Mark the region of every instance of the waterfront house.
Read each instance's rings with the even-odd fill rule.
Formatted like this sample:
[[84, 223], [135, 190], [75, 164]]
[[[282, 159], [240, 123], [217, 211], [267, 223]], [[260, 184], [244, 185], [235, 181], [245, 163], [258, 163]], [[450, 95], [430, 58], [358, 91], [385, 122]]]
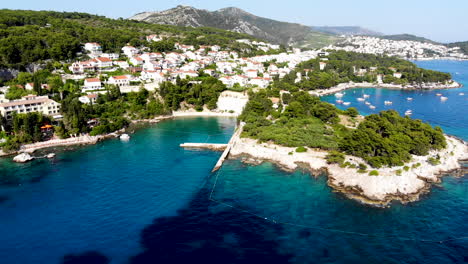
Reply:
[[60, 104], [50, 99], [46, 96], [27, 95], [18, 100], [14, 100], [9, 102], [1, 103], [0, 106], [0, 112], [3, 117], [11, 120], [13, 113], [17, 113], [22, 114], [34, 112], [39, 112], [45, 115], [54, 115], [60, 113]]

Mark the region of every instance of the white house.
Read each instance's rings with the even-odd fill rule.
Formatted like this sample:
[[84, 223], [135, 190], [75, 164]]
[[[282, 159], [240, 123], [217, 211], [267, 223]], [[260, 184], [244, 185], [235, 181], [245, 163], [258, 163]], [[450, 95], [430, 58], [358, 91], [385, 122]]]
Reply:
[[78, 99], [81, 103], [86, 104], [95, 104], [97, 100], [98, 96], [98, 94], [94, 93], [79, 97]]
[[123, 69], [126, 69], [130, 67], [127, 61], [114, 61], [113, 64], [118, 66], [119, 67]]
[[322, 62], [322, 60], [319, 64], [320, 70], [324, 70], [327, 64], [326, 62]]
[[130, 63], [134, 65], [134, 66], [138, 66], [143, 65], [144, 61], [140, 56], [135, 56], [130, 58]]
[[93, 56], [98, 56], [102, 54], [102, 48], [100, 44], [98, 43], [93, 42], [89, 43], [85, 43], [84, 48], [87, 51]]
[[126, 56], [130, 58], [139, 53], [139, 50], [136, 48], [132, 46], [124, 46], [122, 49], [122, 51]]
[[141, 74], [141, 78], [144, 80], [152, 80], [153, 82], [160, 83], [166, 81], [166, 77], [165, 77], [164, 73], [163, 73], [159, 71], [143, 71]]
[[255, 78], [259, 75], [258, 74], [257, 70], [252, 69], [248, 69], [244, 71], [244, 72], [248, 78]]
[[192, 78], [197, 77], [199, 76], [197, 71], [193, 71], [187, 70], [189, 71], [178, 70], [180, 71], [175, 71], [171, 73], [171, 76], [175, 78], [177, 77], [181, 77], [179, 78], [184, 79], [188, 77]]
[[113, 64], [111, 59], [104, 57], [98, 57], [94, 59], [93, 58], [93, 62], [95, 62], [95, 66], [98, 68], [107, 68], [112, 67]]
[[89, 79], [85, 79], [83, 88], [82, 89], [83, 92], [85, 92], [93, 90], [98, 90], [102, 89], [102, 85], [100, 79], [98, 78], [87, 78]]
[[261, 88], [266, 88], [269, 84], [271, 80], [272, 79], [268, 78], [257, 77], [249, 80], [248, 84], [253, 85], [255, 85]]
[[130, 83], [130, 76], [126, 75], [121, 75], [123, 76], [114, 76], [110, 77], [107, 83], [112, 85], [121, 86], [128, 86]]
[[396, 72], [392, 75], [396, 78], [401, 79], [402, 77], [402, 73], [398, 72]]
[[74, 62], [70, 67], [69, 65], [69, 70], [74, 74], [81, 74], [85, 72], [86, 71], [95, 71], [95, 62], [94, 60], [90, 60], [88, 61], [78, 62]]
[[99, 57], [105, 57], [111, 59], [111, 60], [115, 60], [119, 58], [119, 54], [115, 53], [104, 53]]

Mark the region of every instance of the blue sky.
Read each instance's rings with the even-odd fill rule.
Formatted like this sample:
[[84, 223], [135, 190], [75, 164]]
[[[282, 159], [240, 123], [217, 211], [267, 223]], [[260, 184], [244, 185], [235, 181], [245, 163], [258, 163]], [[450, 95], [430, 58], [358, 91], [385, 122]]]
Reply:
[[267, 1], [239, 0], [222, 1], [218, 0], [140, 0], [133, 1], [123, 0], [81, 0], [77, 1], [57, 0], [14, 0], [12, 1], [2, 1], [0, 8], [17, 9], [76, 11], [102, 15], [115, 18], [120, 17], [126, 18], [143, 11], [159, 11], [174, 7], [180, 4], [211, 10], [232, 6], [241, 8], [256, 15], [284, 21], [302, 23], [300, 24], [321, 26], [325, 25], [336, 26], [348, 25], [352, 26], [357, 25], [388, 34], [409, 33], [429, 38], [441, 42], [468, 41], [468, 17], [464, 14], [468, 13], [468, 0], [327, 0], [271, 0]]

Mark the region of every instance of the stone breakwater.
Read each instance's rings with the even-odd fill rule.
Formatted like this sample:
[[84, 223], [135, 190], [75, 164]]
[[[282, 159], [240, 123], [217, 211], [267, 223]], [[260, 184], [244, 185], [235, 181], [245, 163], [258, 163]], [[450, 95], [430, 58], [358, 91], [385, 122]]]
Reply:
[[37, 150], [46, 148], [55, 147], [69, 146], [76, 145], [83, 145], [96, 144], [100, 140], [105, 138], [107, 136], [93, 136], [86, 135], [64, 139], [55, 139], [47, 141], [24, 145], [21, 148], [19, 152], [29, 153], [33, 153]]
[[415, 85], [404, 85], [406, 86], [396, 84], [372, 83], [367, 82], [359, 83], [352, 83], [354, 82], [346, 83], [342, 83], [330, 88], [311, 91], [308, 93], [318, 96], [322, 96], [332, 94], [349, 89], [356, 88], [367, 88], [371, 87], [376, 88], [399, 89], [409, 90], [424, 89], [430, 90], [431, 89], [448, 89], [459, 88], [463, 86], [454, 80], [450, 83], [446, 84], [439, 84], [435, 83], [431, 84]]
[[[397, 167], [376, 169], [380, 175], [371, 177], [368, 173], [358, 173], [356, 168], [342, 168], [336, 164], [327, 164], [326, 159], [327, 151], [309, 149], [306, 153], [296, 153], [295, 149], [266, 143], [259, 143], [255, 140], [246, 138], [239, 139], [231, 150], [231, 157], [249, 156], [245, 161], [253, 163], [260, 163], [264, 161], [270, 161], [277, 164], [284, 170], [292, 171], [301, 166], [307, 167], [314, 174], [325, 171], [328, 175], [328, 184], [337, 191], [344, 193], [347, 197], [358, 200], [364, 203], [379, 206], [387, 206], [391, 201], [396, 200], [406, 203], [418, 200], [421, 194], [428, 192], [432, 183], [439, 182], [443, 173], [450, 172], [461, 168], [460, 160], [468, 160], [468, 146], [460, 140], [447, 136], [447, 148], [439, 151], [432, 151], [426, 156], [414, 156], [411, 162], [404, 165], [410, 169], [406, 170], [402, 167]], [[345, 160], [353, 164], [365, 163], [362, 159], [348, 155]], [[440, 155], [440, 164], [434, 166], [428, 163], [427, 158]], [[401, 173], [396, 172], [401, 169]]]

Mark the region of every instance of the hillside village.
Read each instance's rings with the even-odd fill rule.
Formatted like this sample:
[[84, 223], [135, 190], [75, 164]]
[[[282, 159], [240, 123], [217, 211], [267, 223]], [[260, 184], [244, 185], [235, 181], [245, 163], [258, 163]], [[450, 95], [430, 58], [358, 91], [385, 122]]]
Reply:
[[[134, 47], [129, 45], [122, 47], [121, 54], [113, 53], [103, 53], [100, 43], [84, 43], [83, 49], [89, 59], [74, 62], [68, 67], [69, 74], [62, 70], [57, 70], [63, 81], [70, 80], [83, 81], [81, 91], [84, 95], [78, 99], [83, 103], [89, 104], [95, 102], [97, 97], [107, 91], [106, 87], [113, 85], [119, 87], [121, 93], [136, 92], [142, 87], [149, 91], [154, 91], [162, 82], [175, 82], [177, 78], [185, 79], [198, 77], [201, 73], [216, 77], [229, 88], [236, 86], [266, 88], [275, 76], [283, 77], [296, 67], [298, 63], [317, 57], [318, 51], [312, 51], [302, 52], [296, 49], [292, 52], [275, 55], [267, 55], [248, 58], [240, 58], [236, 51], [221, 50], [221, 46], [201, 46], [196, 49], [193, 45], [182, 45], [177, 42], [174, 48], [180, 52], [159, 53], [151, 52], [145, 47]], [[25, 113], [43, 110], [43, 114], [49, 114], [46, 103], [54, 100], [29, 95], [17, 100], [10, 101], [4, 97], [8, 92], [9, 87], [2, 87], [1, 91], [5, 94], [0, 95], [0, 113], [8, 113], [3, 116], [10, 120], [12, 112]], [[274, 45], [263, 42], [252, 41], [241, 38], [238, 42], [244, 43], [265, 51], [279, 49], [279, 45]], [[26, 83], [22, 88], [33, 93], [34, 83]], [[150, 35], [146, 38], [148, 42], [163, 40], [156, 35]], [[279, 67], [272, 63], [265, 67], [264, 63], [273, 61], [284, 66]], [[56, 119], [60, 119], [59, 111], [53, 112]], [[43, 89], [48, 90], [48, 84], [40, 84]], [[120, 75], [115, 75], [116, 72], [125, 73]], [[55, 103], [59, 108], [59, 103]]]

